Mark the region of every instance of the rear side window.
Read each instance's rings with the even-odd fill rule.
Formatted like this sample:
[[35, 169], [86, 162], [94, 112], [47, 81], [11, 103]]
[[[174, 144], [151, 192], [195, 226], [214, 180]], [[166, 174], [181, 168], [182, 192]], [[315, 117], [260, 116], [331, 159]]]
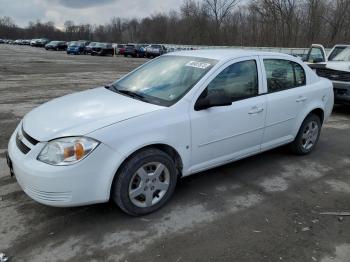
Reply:
[[305, 72], [301, 65], [292, 61], [279, 59], [264, 59], [264, 62], [267, 80], [268, 92], [276, 92], [302, 86], [306, 84], [306, 79]]
[[231, 65], [226, 68], [213, 79], [210, 83], [207, 88], [209, 93], [220, 92], [230, 96], [232, 101], [236, 101], [258, 95], [259, 91], [258, 78], [257, 66], [255, 60], [244, 61], [235, 63]]

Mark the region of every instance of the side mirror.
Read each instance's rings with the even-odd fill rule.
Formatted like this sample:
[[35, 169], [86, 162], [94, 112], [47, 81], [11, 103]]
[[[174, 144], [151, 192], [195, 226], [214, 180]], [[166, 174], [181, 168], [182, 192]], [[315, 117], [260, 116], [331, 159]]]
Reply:
[[206, 95], [204, 93], [200, 96], [195, 105], [194, 108], [197, 111], [204, 110], [212, 107], [227, 106], [232, 105], [232, 101], [230, 97], [225, 94], [224, 92], [219, 92], [221, 93], [213, 93]]

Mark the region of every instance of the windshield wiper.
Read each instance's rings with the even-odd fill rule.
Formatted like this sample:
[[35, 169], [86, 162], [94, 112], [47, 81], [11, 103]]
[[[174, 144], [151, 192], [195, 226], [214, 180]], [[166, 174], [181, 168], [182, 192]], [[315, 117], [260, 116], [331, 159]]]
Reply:
[[114, 85], [113, 84], [111, 85], [104, 86], [108, 89], [113, 89], [115, 92], [123, 94], [128, 96], [134, 98], [144, 101], [146, 100], [144, 96], [138, 93], [128, 90], [123, 90], [119, 89]]
[[132, 91], [126, 90], [122, 90], [116, 89], [117, 91], [118, 92], [126, 95], [129, 96], [143, 100], [146, 98], [142, 95], [138, 93]]

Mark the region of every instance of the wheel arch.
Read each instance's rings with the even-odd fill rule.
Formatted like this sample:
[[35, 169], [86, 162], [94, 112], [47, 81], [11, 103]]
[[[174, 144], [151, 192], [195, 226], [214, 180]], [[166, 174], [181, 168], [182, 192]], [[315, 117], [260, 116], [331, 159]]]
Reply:
[[300, 129], [302, 124], [307, 117], [311, 114], [315, 114], [316, 115], [320, 118], [321, 123], [321, 127], [323, 125], [325, 114], [324, 109], [321, 109], [323, 108], [318, 106], [316, 107], [312, 107], [314, 108], [304, 111], [306, 112], [299, 120], [298, 124], [296, 125], [296, 129], [294, 133], [295, 138]]
[[316, 115], [320, 118], [321, 124], [322, 125], [323, 125], [324, 119], [324, 110], [318, 107], [319, 108], [316, 108], [309, 113], [306, 117], [311, 114], [315, 114]]
[[113, 178], [110, 184], [109, 196], [111, 196], [108, 198], [111, 198], [112, 190], [113, 185], [119, 171], [127, 162], [129, 159], [141, 151], [147, 149], [154, 148], [162, 151], [167, 154], [173, 159], [174, 159], [175, 166], [178, 174], [178, 177], [182, 177], [183, 165], [183, 161], [181, 156], [177, 150], [174, 147], [167, 144], [161, 143], [152, 143], [154, 144], [143, 145], [142, 147], [135, 149], [130, 153], [128, 155], [121, 163], [118, 168], [117, 168]]

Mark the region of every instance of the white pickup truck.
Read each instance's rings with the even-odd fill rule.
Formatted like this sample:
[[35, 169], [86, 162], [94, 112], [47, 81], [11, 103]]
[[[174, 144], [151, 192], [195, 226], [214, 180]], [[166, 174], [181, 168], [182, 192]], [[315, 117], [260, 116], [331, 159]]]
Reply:
[[303, 59], [319, 76], [327, 78], [332, 81], [334, 89], [335, 103], [342, 104], [350, 104], [350, 45], [335, 45], [331, 50], [327, 57], [325, 48], [321, 45], [317, 44], [313, 44], [309, 50], [307, 55]]

